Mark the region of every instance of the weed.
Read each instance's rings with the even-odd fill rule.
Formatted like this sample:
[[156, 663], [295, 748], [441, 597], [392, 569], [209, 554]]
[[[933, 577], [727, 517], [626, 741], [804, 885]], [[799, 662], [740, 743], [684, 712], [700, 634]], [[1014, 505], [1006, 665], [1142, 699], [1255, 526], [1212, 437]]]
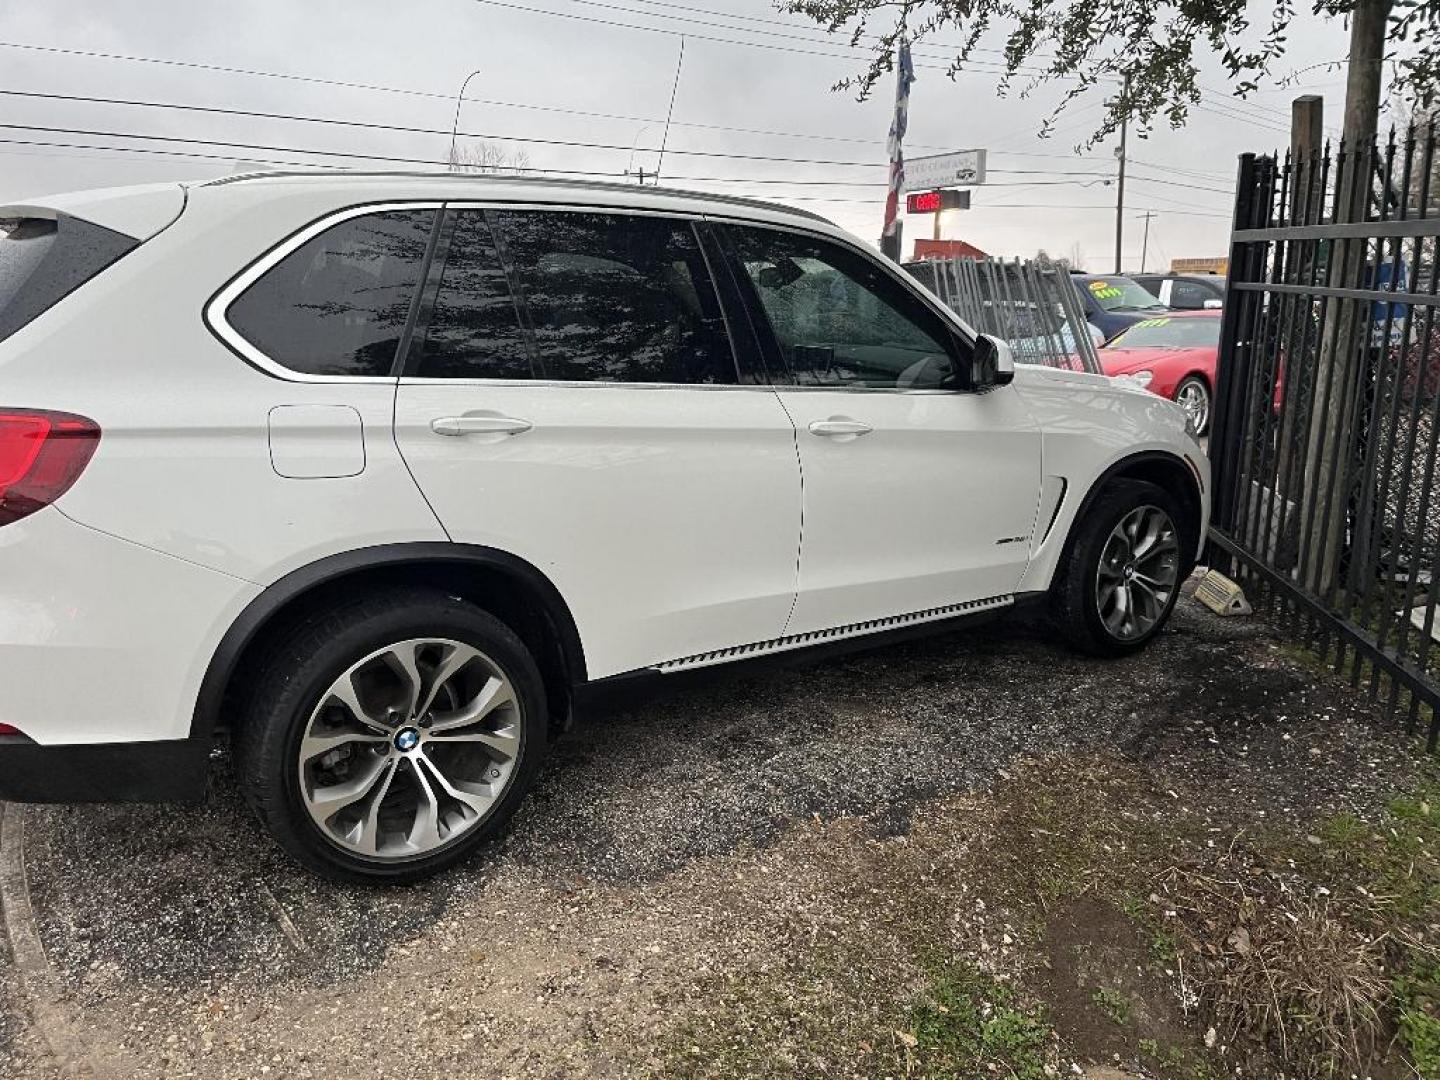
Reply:
[[1132, 1005], [1128, 996], [1122, 992], [1108, 987], [1101, 987], [1092, 994], [1092, 1001], [1099, 1010], [1116, 1025], [1123, 1027], [1128, 1026], [1131, 1020]]
[[1160, 1043], [1151, 1037], [1138, 1040], [1138, 1048], [1141, 1056], [1152, 1061], [1161, 1067], [1164, 1075], [1179, 1078], [1183, 1077], [1192, 1080], [1209, 1080], [1217, 1074], [1208, 1061], [1202, 1056], [1184, 1047]]
[[965, 1080], [991, 1073], [1023, 1080], [1044, 1080], [1053, 1035], [1041, 1009], [1022, 1007], [1014, 990], [967, 965], [951, 965], [934, 976], [927, 996], [911, 1010], [909, 1038], [904, 1041], [914, 1056], [914, 1075]]
[[1157, 915], [1150, 904], [1132, 894], [1124, 897], [1121, 903], [1121, 911], [1146, 934], [1151, 964], [1162, 970], [1173, 966], [1180, 949], [1180, 942], [1175, 933], [1168, 929]]
[[1411, 969], [1395, 981], [1394, 989], [1398, 1012], [1398, 1029], [1400, 1041], [1404, 1044], [1418, 1073], [1426, 1077], [1440, 1076], [1440, 961], [1429, 959], [1412, 965]]

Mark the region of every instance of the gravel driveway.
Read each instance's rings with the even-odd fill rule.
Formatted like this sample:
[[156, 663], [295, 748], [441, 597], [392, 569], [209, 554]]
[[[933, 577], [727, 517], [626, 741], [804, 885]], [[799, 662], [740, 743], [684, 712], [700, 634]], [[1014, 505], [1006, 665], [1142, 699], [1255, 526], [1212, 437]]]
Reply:
[[[555, 745], [537, 789], [502, 842], [486, 858], [427, 885], [389, 891], [334, 887], [303, 874], [275, 850], [231, 792], [222, 761], [205, 807], [57, 807], [26, 810], [24, 854], [37, 928], [61, 992], [53, 1014], [90, 1050], [83, 1068], [101, 1076], [606, 1076], [667, 1070], [665, 1051], [703, 979], [764, 957], [787, 914], [824, 909], [824, 919], [865, 920], [864, 906], [835, 908], [837, 874], [853, 885], [854, 868], [930, 820], [967, 842], [953, 797], [978, 797], [1025, 761], [1052, 755], [1112, 755], [1172, 782], [1223, 792], [1238, 812], [1300, 821], [1326, 807], [1361, 806], [1380, 798], [1375, 778], [1398, 779], [1414, 768], [1409, 750], [1370, 733], [1366, 702], [1291, 660], [1257, 621], [1221, 621], [1184, 600], [1169, 631], [1144, 655], [1111, 664], [1071, 656], [1039, 625], [1016, 619], [930, 641], [698, 690], [589, 725]], [[58, 1075], [12, 970], [0, 965], [0, 1074], [23, 1079]]]

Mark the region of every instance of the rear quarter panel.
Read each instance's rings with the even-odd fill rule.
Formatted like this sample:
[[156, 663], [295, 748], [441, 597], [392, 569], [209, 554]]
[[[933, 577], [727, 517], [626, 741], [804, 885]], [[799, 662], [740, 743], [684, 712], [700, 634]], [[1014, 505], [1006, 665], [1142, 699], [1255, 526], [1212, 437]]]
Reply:
[[[97, 420], [103, 432], [97, 454], [76, 485], [56, 504], [63, 513], [90, 527], [262, 586], [300, 566], [338, 552], [377, 544], [446, 539], [400, 458], [392, 435], [394, 382], [310, 383], [277, 379], [249, 365], [214, 336], [202, 317], [206, 302], [229, 278], [275, 243], [336, 206], [336, 193], [298, 185], [293, 190], [237, 185], [193, 190], [181, 219], [0, 345], [0, 398], [5, 404], [76, 412]], [[267, 422], [272, 410], [285, 405], [343, 405], [360, 414], [365, 468], [354, 476], [330, 479], [285, 479], [272, 466]]]

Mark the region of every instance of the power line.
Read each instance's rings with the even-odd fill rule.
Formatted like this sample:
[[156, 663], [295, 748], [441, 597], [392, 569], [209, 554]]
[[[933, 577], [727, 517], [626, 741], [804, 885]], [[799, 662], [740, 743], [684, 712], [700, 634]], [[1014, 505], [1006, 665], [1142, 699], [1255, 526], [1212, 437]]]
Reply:
[[[443, 130], [377, 122], [192, 104], [8, 89], [0, 89], [0, 96], [33, 98], [43, 100], [204, 113], [218, 115], [348, 127], [369, 130], [418, 135], [447, 135]], [[884, 163], [846, 162], [818, 159], [768, 157], [761, 155], [739, 155], [725, 152], [671, 150], [671, 154], [772, 161], [794, 164], [818, 164], [847, 167], [885, 168]], [[461, 132], [468, 138], [475, 138], [558, 144], [570, 147], [607, 150], [635, 149], [613, 144], [588, 143], [566, 140], [544, 140], [527, 137]], [[1109, 174], [1087, 170], [992, 169], [998, 175], [1077, 176], [1105, 176]], [[53, 129], [58, 133], [95, 134], [74, 129]], [[111, 137], [126, 137], [125, 132], [107, 132]], [[295, 153], [320, 152], [294, 148]]]
[[[449, 165], [448, 160], [367, 153], [355, 151], [333, 151], [296, 147], [276, 147], [230, 140], [199, 139], [172, 135], [124, 132], [30, 124], [0, 124], [0, 129], [40, 131], [45, 133], [184, 143], [196, 145], [225, 146], [243, 149], [276, 150], [287, 153], [430, 165]], [[786, 164], [816, 165], [853, 168], [887, 168], [883, 163], [744, 154], [730, 152], [670, 149], [669, 155]], [[631, 152], [632, 147], [618, 144], [485, 133], [461, 133], [472, 138], [504, 140], [534, 145], [594, 150]], [[431, 129], [417, 129], [355, 121], [337, 121], [341, 123], [421, 134], [434, 134]], [[254, 113], [260, 117], [324, 123], [331, 122], [328, 118], [310, 118], [280, 114]]]
[[[656, 7], [680, 10], [690, 15], [708, 15], [729, 19], [733, 21], [798, 30], [806, 30], [828, 36], [829, 32], [819, 28], [800, 27], [791, 22], [750, 15], [740, 15], [661, 0], [631, 0], [631, 2], [647, 7]], [[924, 45], [912, 47], [932, 49], [958, 54], [963, 45], [933, 40]], [[977, 47], [971, 51], [1004, 57], [1005, 50]], [[690, 21], [684, 16], [658, 14], [653, 17]], [[1036, 56], [1037, 60], [1048, 61], [1055, 58], [1047, 56]], [[876, 41], [881, 40], [874, 35], [870, 35], [868, 40]], [[631, 8], [638, 14], [650, 14]], [[583, 4], [589, 0], [572, 0]]]
[[1196, 178], [1223, 181], [1233, 180], [1234, 173], [1209, 172], [1182, 168], [1177, 166], [1155, 164], [1130, 157], [1128, 163], [1146, 168], [1177, 173]]
[[[0, 41], [0, 48], [102, 60], [174, 67], [348, 89], [354, 89], [434, 100], [454, 101], [453, 94], [384, 85], [323, 78], [292, 73], [233, 67], [224, 65], [16, 42]], [[492, 107], [551, 113], [640, 124], [661, 124], [664, 118], [641, 116], [467, 96], [463, 101]], [[732, 133], [860, 144], [875, 144], [877, 139], [704, 123], [675, 119], [672, 126]], [[914, 149], [946, 151], [950, 146], [910, 143]], [[1070, 155], [1016, 154], [1012, 156], [1047, 157], [1075, 157]], [[67, 95], [53, 95], [61, 100]]]
[[1275, 123], [1240, 113], [1230, 111], [1226, 108], [1210, 104], [1202, 103], [1190, 106], [1199, 111], [1206, 112], [1228, 119], [1241, 121], [1269, 131], [1283, 133], [1288, 135], [1289, 131], [1288, 127]]
[[[697, 40], [847, 61], [851, 61], [853, 57], [834, 52], [825, 52], [757, 41], [747, 41], [667, 28], [601, 18], [596, 16], [531, 7], [508, 0], [472, 0], [472, 2], [504, 9], [644, 32], [675, 36], [682, 35]], [[635, 10], [597, 0], [574, 0], [592, 6], [636, 14]], [[948, 72], [948, 65], [916, 63], [916, 69]], [[988, 74], [1004, 74], [1006, 69], [992, 65], [985, 69], [976, 65], [972, 70]], [[769, 36], [801, 41], [811, 44], [821, 44], [808, 38], [771, 34]], [[860, 47], [841, 44], [836, 46], [854, 51]], [[734, 32], [745, 32], [734, 27], [723, 27]]]
[[1233, 189], [1227, 189], [1203, 186], [1165, 179], [1136, 176], [1131, 178], [1140, 183], [1207, 192], [1233, 197]]
[[[1010, 203], [972, 204], [971, 210], [986, 209], [1046, 209], [1087, 210], [1113, 212], [1115, 207], [1111, 204], [1030, 204]], [[1186, 214], [1194, 216], [1229, 219], [1231, 215], [1205, 211], [1158, 208], [1169, 214]], [[1128, 207], [1132, 210], [1153, 209], [1145, 207]]]

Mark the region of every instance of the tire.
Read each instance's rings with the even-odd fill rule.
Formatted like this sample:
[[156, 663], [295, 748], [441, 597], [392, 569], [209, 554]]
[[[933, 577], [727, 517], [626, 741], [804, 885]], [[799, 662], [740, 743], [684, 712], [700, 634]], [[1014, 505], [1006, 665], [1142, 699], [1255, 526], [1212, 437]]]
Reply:
[[[1075, 649], [1092, 655], [1113, 657], [1131, 654], [1144, 647], [1162, 630], [1174, 608], [1185, 567], [1184, 537], [1178, 524], [1184, 520], [1175, 498], [1159, 486], [1139, 481], [1122, 480], [1110, 482], [1076, 525], [1051, 592], [1052, 609], [1059, 629]], [[1128, 557], [1123, 564], [1132, 570], [1131, 577], [1111, 558], [1126, 546], [1123, 540], [1111, 547], [1117, 529], [1133, 520], [1159, 520], [1152, 514], [1160, 514], [1168, 524], [1170, 542], [1160, 528], [1155, 548], [1140, 558]], [[1129, 629], [1115, 626], [1118, 599], [1112, 595], [1102, 607], [1102, 598], [1116, 578], [1136, 612], [1154, 617], [1145, 620], [1133, 613]], [[1163, 592], [1141, 582], [1171, 580], [1170, 587]], [[1108, 562], [1102, 581], [1102, 558]]]
[[386, 590], [320, 613], [270, 644], [234, 740], [236, 771], [245, 798], [277, 843], [302, 864], [325, 877], [348, 882], [401, 883], [422, 880], [462, 861], [499, 833], [530, 788], [545, 753], [547, 708], [542, 678], [529, 651], [508, 626], [471, 604], [434, 590]]
[[1176, 388], [1174, 401], [1186, 411], [1188, 424], [1193, 434], [1198, 437], [1207, 434], [1213, 408], [1213, 399], [1209, 385], [1204, 378], [1198, 375], [1190, 375], [1183, 378]]

